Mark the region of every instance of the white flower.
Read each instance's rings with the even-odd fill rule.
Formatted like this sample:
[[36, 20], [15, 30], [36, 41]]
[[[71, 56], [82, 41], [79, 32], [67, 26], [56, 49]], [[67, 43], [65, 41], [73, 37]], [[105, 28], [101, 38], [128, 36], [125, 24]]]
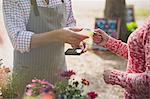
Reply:
[[71, 76], [71, 78], [69, 80], [69, 85], [70, 85], [75, 88], [79, 90], [82, 90], [83, 88], [82, 79], [79, 77], [75, 75]]
[[87, 87], [89, 86], [84, 85], [82, 82], [82, 78], [81, 78], [78, 76], [74, 75], [70, 77], [72, 78], [69, 79], [69, 85], [70, 85], [78, 90], [82, 91], [81, 92], [81, 95], [86, 95], [87, 94], [87, 90], [88, 88]]

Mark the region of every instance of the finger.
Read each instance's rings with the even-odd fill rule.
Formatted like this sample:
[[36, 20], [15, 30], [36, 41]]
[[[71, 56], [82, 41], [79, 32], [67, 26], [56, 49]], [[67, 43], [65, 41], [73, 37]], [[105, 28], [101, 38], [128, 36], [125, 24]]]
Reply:
[[103, 38], [102, 35], [97, 35], [97, 34], [93, 36], [93, 38], [97, 38], [102, 39]]
[[94, 43], [99, 44], [103, 41], [101, 40], [95, 40]]
[[90, 37], [86, 36], [85, 36], [77, 34], [78, 35], [74, 35], [74, 38], [78, 41], [80, 42]]
[[103, 33], [99, 32], [97, 32], [95, 31], [93, 36], [103, 35]]
[[87, 47], [86, 43], [82, 42], [80, 43], [80, 47], [84, 53], [85, 52], [87, 51]]
[[71, 44], [72, 49], [73, 48], [75, 48], [77, 47], [73, 44]]
[[82, 41], [89, 38], [88, 36], [80, 35], [78, 36], [81, 41]]
[[69, 29], [75, 32], [79, 32], [83, 30], [83, 28], [71, 27]]
[[96, 32], [95, 31], [93, 36], [97, 36], [102, 35], [102, 33]]
[[88, 50], [88, 46], [85, 42], [84, 44], [84, 48], [83, 52], [86, 52]]
[[72, 45], [71, 44], [72, 48], [79, 48], [79, 45], [73, 44]]
[[101, 43], [103, 39], [102, 36], [94, 36], [93, 39], [94, 42], [97, 43]]
[[100, 33], [106, 33], [101, 29], [96, 29], [93, 31]]
[[72, 45], [73, 45], [74, 48], [80, 48], [80, 41], [76, 39], [75, 39]]
[[75, 42], [70, 45], [74, 48], [80, 48], [80, 44], [81, 43]]

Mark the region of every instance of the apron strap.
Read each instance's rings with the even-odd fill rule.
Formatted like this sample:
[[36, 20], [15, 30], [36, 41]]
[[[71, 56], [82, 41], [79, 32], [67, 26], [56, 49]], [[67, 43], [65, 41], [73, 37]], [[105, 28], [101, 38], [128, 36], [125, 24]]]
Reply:
[[36, 0], [31, 0], [31, 6], [33, 6], [33, 9], [36, 16], [39, 16], [39, 12], [37, 2]]
[[[36, 16], [39, 16], [39, 12], [37, 2], [36, 0], [31, 0], [31, 6], [33, 6], [34, 12]], [[49, 0], [45, 1], [49, 4]], [[64, 0], [60, 0], [62, 1], [63, 4], [64, 2]]]
[[[47, 4], [49, 4], [49, 0], [45, 0]], [[64, 3], [64, 0], [61, 0], [62, 3]]]
[[63, 4], [64, 2], [64, 0], [60, 0], [62, 1]]

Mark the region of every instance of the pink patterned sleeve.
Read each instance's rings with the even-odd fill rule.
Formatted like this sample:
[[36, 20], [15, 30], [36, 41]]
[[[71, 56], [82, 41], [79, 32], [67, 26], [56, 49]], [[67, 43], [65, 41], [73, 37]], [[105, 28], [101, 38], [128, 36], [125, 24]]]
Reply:
[[[120, 86], [129, 90], [139, 91], [144, 89], [147, 93], [149, 89], [149, 88], [146, 87], [150, 86], [150, 71], [149, 71], [142, 73], [128, 73], [120, 71], [114, 70], [114, 72], [113, 70], [109, 76], [109, 84], [116, 85], [120, 85]], [[146, 90], [147, 88], [147, 92]]]
[[149, 19], [149, 24], [147, 26], [145, 31], [147, 31], [144, 36], [145, 40], [144, 38], [143, 42], [145, 46], [144, 45], [145, 53], [145, 61], [146, 59], [145, 63], [146, 69], [150, 70], [150, 17]]
[[107, 42], [105, 46], [105, 48], [106, 48], [112, 52], [120, 56], [121, 56], [126, 59], [128, 58], [128, 51], [127, 44], [121, 41], [122, 40], [117, 40], [111, 37], [110, 37]]

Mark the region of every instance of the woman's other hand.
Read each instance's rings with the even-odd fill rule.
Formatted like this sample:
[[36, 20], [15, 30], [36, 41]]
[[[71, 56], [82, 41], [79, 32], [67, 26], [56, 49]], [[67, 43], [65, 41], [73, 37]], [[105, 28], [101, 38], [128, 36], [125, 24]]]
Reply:
[[112, 70], [111, 69], [108, 69], [104, 70], [103, 76], [104, 80], [107, 84], [110, 84], [109, 78], [111, 74]]
[[109, 35], [107, 33], [100, 29], [95, 29], [95, 33], [93, 37], [93, 42], [100, 46], [105, 46], [109, 38]]

